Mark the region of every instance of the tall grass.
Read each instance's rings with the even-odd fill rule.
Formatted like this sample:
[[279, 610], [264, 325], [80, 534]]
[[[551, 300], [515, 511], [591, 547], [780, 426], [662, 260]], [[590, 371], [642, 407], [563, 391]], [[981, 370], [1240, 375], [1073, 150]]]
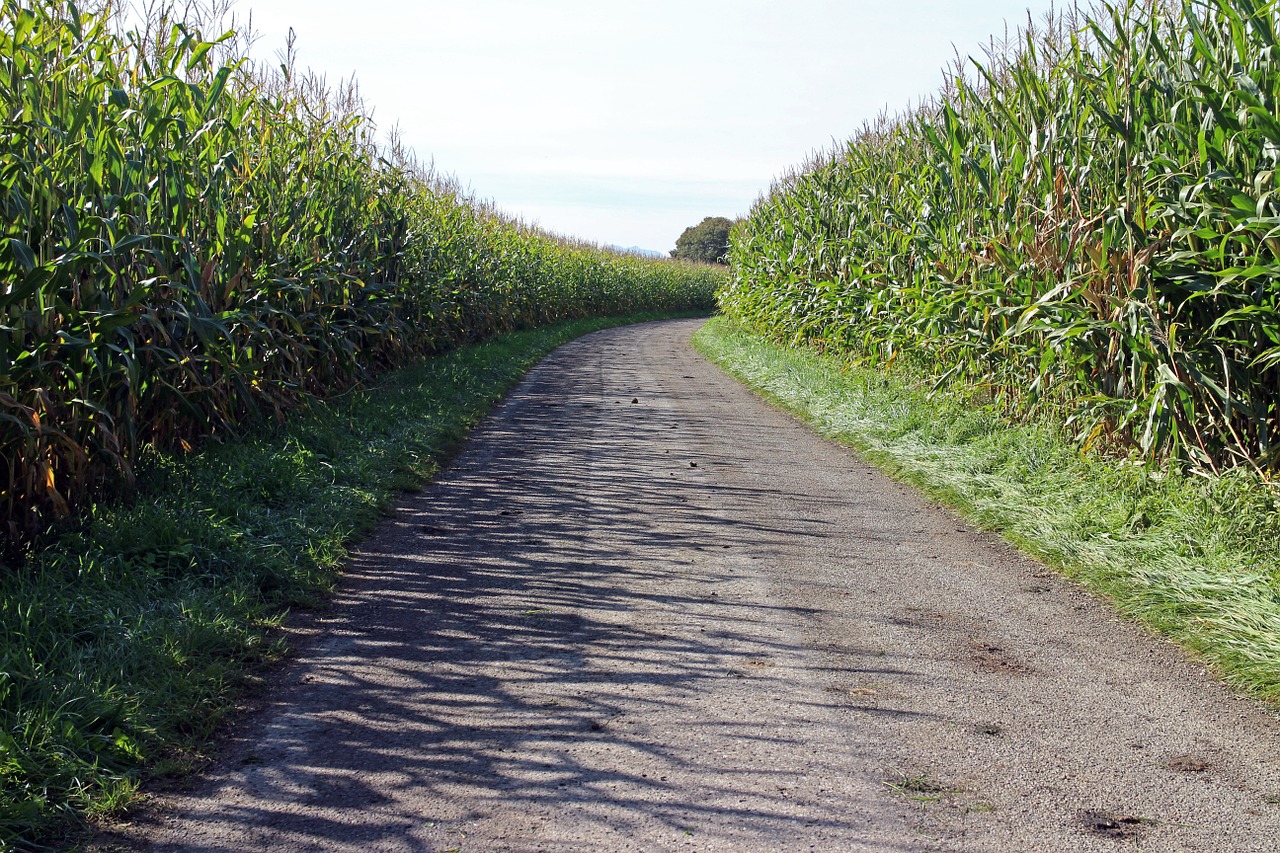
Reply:
[[1280, 213], [1275, 176], [1280, 153], [1280, 11], [1267, 0], [1131, 0], [1050, 17], [956, 68], [935, 100], [916, 110], [868, 126], [846, 144], [777, 182], [733, 235], [734, 280], [719, 296], [725, 312], [783, 339], [833, 346], [873, 361], [918, 360], [943, 380], [958, 375], [983, 384], [1017, 412], [1047, 406], [1063, 414], [1083, 446], [1105, 445], [1214, 472], [1241, 465], [1270, 477], [1280, 460]]
[[194, 24], [159, 7], [145, 23], [126, 29], [107, 8], [87, 10], [65, 0], [0, 0], [0, 446], [0, 515], [10, 544], [38, 530], [105, 484], [128, 484], [139, 448], [181, 449], [281, 415], [307, 398], [347, 388], [378, 371], [466, 341], [564, 318], [710, 305], [719, 274], [708, 267], [638, 260], [546, 235], [496, 213], [420, 167], [399, 144], [382, 145], [353, 84], [333, 88], [285, 63], [278, 70], [254, 67], [234, 32], [208, 38]]

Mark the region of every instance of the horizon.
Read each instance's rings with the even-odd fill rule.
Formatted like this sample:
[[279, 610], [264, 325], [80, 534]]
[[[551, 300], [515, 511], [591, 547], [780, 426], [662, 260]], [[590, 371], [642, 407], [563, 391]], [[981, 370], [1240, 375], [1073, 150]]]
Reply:
[[252, 15], [254, 60], [276, 62], [292, 27], [299, 66], [334, 82], [354, 76], [384, 140], [393, 128], [422, 161], [504, 214], [553, 234], [602, 245], [631, 246], [668, 253], [683, 230], [709, 216], [742, 217], [779, 176], [841, 143], [879, 115], [899, 113], [940, 91], [944, 68], [958, 56], [976, 55], [1028, 19], [1040, 22], [1050, 3], [1028, 11], [1027, 3], [927, 0], [905, 19], [898, 4], [873, 3], [855, 10], [832, 0], [797, 0], [784, 9], [768, 0], [707, 0], [692, 4], [660, 0], [639, 8], [601, 8], [584, 0], [550, 0], [533, 9], [509, 0], [477, 0], [464, 9], [434, 1], [368, 0], [355, 20], [337, 0], [274, 0], [268, 5], [243, 1], [231, 8], [241, 25]]

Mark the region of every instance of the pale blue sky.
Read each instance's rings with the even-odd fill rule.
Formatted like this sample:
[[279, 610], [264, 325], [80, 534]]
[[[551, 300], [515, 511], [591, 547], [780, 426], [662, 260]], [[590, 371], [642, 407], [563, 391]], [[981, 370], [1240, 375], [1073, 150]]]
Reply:
[[[669, 250], [683, 229], [709, 215], [743, 215], [774, 177], [854, 131], [887, 107], [893, 112], [937, 90], [955, 51], [979, 56], [988, 39], [1027, 19], [1028, 0], [919, 0], [915, 2], [808, 0], [649, 0], [643, 3], [554, 0], [238, 0], [237, 14], [253, 13], [258, 57], [273, 58], [294, 28], [300, 64], [336, 80], [354, 73], [381, 129], [398, 124], [406, 141], [425, 159], [498, 207], [547, 229], [601, 243]], [[1032, 16], [1040, 20], [1050, 3], [1032, 0]]]

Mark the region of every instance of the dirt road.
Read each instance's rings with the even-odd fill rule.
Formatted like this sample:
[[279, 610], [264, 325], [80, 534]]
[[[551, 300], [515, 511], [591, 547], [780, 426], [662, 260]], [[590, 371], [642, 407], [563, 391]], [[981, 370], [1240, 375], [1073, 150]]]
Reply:
[[134, 826], [127, 844], [164, 851], [593, 851], [654, 850], [1272, 851], [1280, 849], [1280, 726], [1273, 711], [1232, 697], [1178, 651], [1114, 617], [1103, 604], [773, 411], [697, 355], [686, 342], [697, 320], [604, 330], [560, 349], [534, 371], [430, 490], [412, 497], [357, 556], [330, 617], [289, 671], [270, 706], [250, 722], [211, 778]]

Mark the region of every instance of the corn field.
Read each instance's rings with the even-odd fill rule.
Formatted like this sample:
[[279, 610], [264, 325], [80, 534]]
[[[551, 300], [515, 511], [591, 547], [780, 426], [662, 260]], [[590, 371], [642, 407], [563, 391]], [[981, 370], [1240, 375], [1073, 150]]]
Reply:
[[1053, 15], [952, 69], [940, 94], [919, 109], [869, 125], [846, 144], [778, 181], [733, 234], [733, 281], [719, 295], [723, 311], [780, 339], [828, 346], [880, 364], [900, 359], [927, 366], [941, 383], [958, 376], [987, 387], [1017, 412], [1052, 406], [1083, 444], [1216, 471], [1241, 465], [1272, 476], [1280, 456], [1280, 200], [1276, 198], [1276, 169], [1280, 154], [1280, 11], [1264, 0], [1132, 1]]
[[234, 32], [207, 40], [197, 26], [162, 12], [127, 30], [109, 8], [85, 10], [69, 2], [0, 0], [0, 225], [0, 508], [10, 541], [30, 534], [106, 483], [126, 483], [140, 446], [180, 449], [277, 417], [309, 398], [346, 388], [379, 371], [465, 341], [568, 317], [709, 305], [719, 281], [715, 270], [673, 262], [647, 262], [547, 236], [480, 205], [418, 165], [398, 143], [382, 145], [353, 84], [332, 89], [292, 68], [257, 70]]

